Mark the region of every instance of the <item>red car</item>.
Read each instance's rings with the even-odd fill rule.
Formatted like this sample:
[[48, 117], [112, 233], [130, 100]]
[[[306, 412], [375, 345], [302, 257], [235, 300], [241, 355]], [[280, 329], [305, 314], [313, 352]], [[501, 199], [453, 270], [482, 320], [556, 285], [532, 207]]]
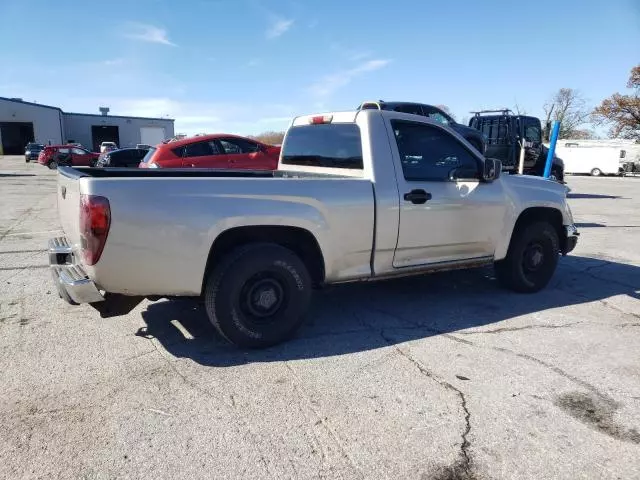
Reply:
[[186, 138], [177, 141], [161, 144], [151, 148], [140, 164], [140, 168], [190, 168], [248, 169], [261, 170], [276, 170], [280, 153], [280, 147], [270, 146], [254, 140], [238, 136], [225, 134], [212, 134]]
[[94, 166], [99, 157], [98, 153], [91, 152], [75, 145], [46, 145], [43, 150], [39, 153], [38, 159], [38, 163], [47, 166], [52, 169], [56, 169], [60, 165], [85, 166]]

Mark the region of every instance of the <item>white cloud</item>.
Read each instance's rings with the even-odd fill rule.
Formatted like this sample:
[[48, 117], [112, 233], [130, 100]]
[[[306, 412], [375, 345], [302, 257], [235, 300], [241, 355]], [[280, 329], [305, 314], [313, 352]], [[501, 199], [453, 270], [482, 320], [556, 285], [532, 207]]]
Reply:
[[284, 128], [290, 121], [296, 109], [291, 105], [271, 103], [266, 104], [222, 103], [191, 101], [180, 101], [165, 97], [152, 97], [148, 98], [101, 98], [83, 99], [82, 102], [94, 105], [105, 105], [111, 107], [111, 115], [126, 115], [148, 117], [167, 117], [175, 119], [175, 132], [191, 134], [204, 132], [211, 133], [219, 132], [244, 134], [259, 133], [267, 129], [278, 127]]
[[355, 78], [365, 73], [377, 70], [383, 68], [389, 64], [391, 60], [383, 59], [372, 59], [361, 64], [356, 67], [322, 77], [320, 80], [314, 83], [309, 87], [309, 91], [314, 95], [318, 97], [328, 97], [337, 90], [349, 84]]
[[176, 46], [176, 44], [170, 41], [166, 30], [162, 28], [147, 24], [135, 22], [129, 22], [128, 27], [129, 31], [124, 33], [125, 37], [146, 42], [163, 44], [170, 46]]
[[267, 39], [273, 39], [278, 37], [282, 35], [288, 31], [294, 23], [294, 19], [289, 19], [277, 16], [272, 16], [265, 34]]

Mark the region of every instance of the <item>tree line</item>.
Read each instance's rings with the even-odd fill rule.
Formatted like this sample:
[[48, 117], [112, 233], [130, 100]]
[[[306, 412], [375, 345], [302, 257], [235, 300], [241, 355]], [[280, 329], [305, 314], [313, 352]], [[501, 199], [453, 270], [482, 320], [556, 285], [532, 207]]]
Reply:
[[[595, 108], [589, 107], [586, 99], [580, 91], [572, 88], [561, 88], [550, 97], [543, 107], [544, 116], [542, 120], [545, 138], [549, 136], [548, 126], [554, 121], [561, 121], [560, 139], [585, 139], [596, 138], [596, 134], [591, 127], [607, 127], [609, 137], [635, 140], [640, 144], [640, 64], [632, 68], [626, 87], [629, 91], [624, 94], [617, 92], [606, 98]], [[278, 145], [282, 143], [284, 132], [269, 131], [251, 137], [268, 144]], [[516, 104], [514, 108], [518, 114], [527, 114]], [[447, 106], [443, 105], [437, 106], [453, 116]]]

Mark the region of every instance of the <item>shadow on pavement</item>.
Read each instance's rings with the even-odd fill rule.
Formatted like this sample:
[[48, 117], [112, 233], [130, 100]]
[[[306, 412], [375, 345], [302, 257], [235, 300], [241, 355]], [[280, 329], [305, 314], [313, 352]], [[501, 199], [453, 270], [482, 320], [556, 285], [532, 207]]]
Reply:
[[24, 174], [18, 173], [14, 174], [10, 173], [0, 173], [0, 178], [3, 177], [30, 177], [37, 176], [34, 174]]
[[516, 294], [500, 288], [493, 278], [491, 269], [459, 271], [381, 282], [340, 286], [317, 292], [304, 325], [292, 340], [265, 350], [240, 350], [221, 339], [210, 324], [202, 305], [190, 300], [161, 301], [150, 305], [142, 315], [146, 325], [135, 334], [147, 338], [156, 338], [168, 352], [177, 357], [189, 358], [204, 366], [229, 366], [254, 362], [265, 362], [324, 357], [370, 350], [394, 344], [491, 324], [519, 316], [555, 308], [592, 302], [623, 294], [639, 299], [640, 267], [584, 257], [569, 256], [561, 259], [555, 276], [547, 289], [532, 295]]

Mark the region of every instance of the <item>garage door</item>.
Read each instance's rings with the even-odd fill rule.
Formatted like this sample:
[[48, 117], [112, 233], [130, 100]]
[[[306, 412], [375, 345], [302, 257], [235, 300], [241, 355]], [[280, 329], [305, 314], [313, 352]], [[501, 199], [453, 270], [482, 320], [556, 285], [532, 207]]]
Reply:
[[165, 138], [165, 131], [163, 127], [141, 127], [140, 131], [141, 133], [141, 141], [140, 143], [149, 145], [154, 146], [162, 142]]

